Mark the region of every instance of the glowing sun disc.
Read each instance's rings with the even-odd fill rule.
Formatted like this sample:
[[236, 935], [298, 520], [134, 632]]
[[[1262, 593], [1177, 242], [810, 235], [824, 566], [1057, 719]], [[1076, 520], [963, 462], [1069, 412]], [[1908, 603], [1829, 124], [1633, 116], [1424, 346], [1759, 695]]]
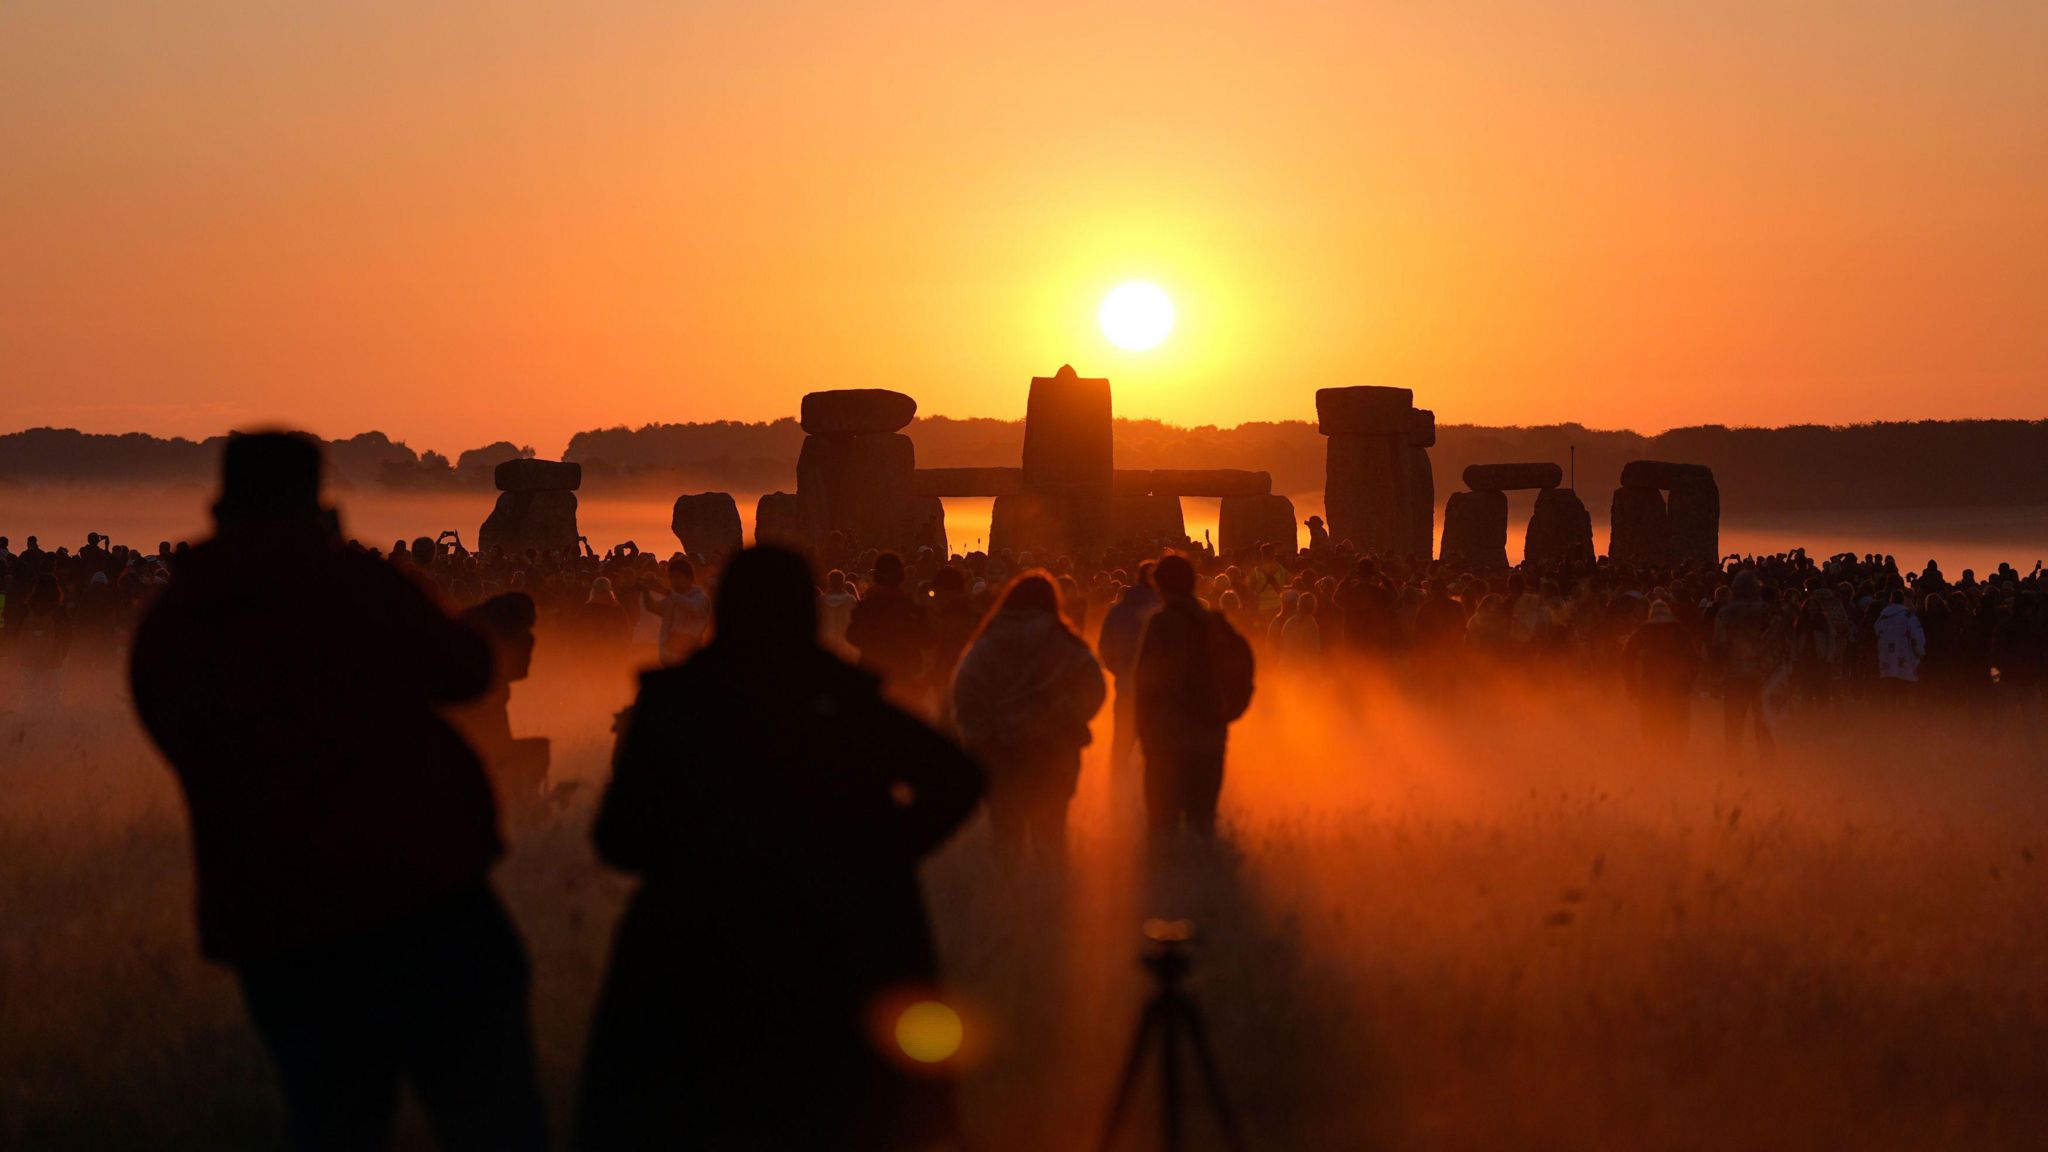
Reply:
[[1174, 326], [1176, 315], [1174, 305], [1164, 290], [1148, 281], [1130, 281], [1117, 286], [1104, 297], [1098, 312], [1098, 320], [1104, 336], [1113, 344], [1130, 351], [1143, 351], [1156, 347], [1165, 340]]

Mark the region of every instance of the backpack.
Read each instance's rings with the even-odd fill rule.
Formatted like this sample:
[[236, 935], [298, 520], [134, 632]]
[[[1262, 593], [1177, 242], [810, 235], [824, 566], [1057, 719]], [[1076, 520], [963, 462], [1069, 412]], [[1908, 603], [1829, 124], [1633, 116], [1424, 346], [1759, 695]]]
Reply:
[[1236, 721], [1248, 710], [1253, 695], [1254, 657], [1250, 644], [1218, 612], [1204, 612], [1208, 655], [1222, 718], [1226, 721]]

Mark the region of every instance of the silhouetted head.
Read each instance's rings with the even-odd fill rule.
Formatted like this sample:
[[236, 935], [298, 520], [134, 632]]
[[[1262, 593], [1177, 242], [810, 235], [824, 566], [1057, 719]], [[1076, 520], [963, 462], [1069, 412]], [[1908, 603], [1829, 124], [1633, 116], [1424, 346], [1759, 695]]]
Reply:
[[295, 433], [231, 434], [222, 453], [222, 489], [213, 509], [216, 522], [224, 524], [250, 521], [312, 519], [321, 516], [322, 455], [319, 445], [309, 437]]
[[1731, 592], [1733, 599], [1740, 601], [1756, 601], [1762, 597], [1758, 577], [1753, 569], [1744, 569], [1736, 574], [1732, 583]]
[[62, 589], [54, 574], [44, 573], [36, 578], [27, 599], [28, 607], [53, 609], [61, 606], [64, 601]]
[[883, 551], [876, 556], [873, 564], [872, 577], [874, 584], [884, 587], [896, 587], [902, 585], [905, 575], [905, 569], [901, 557], [893, 552]]
[[433, 538], [422, 536], [414, 539], [410, 547], [413, 562], [421, 568], [431, 567], [435, 561], [438, 548]]
[[1154, 566], [1153, 573], [1154, 581], [1162, 595], [1171, 598], [1190, 598], [1194, 595], [1195, 573], [1193, 566], [1186, 558], [1176, 555], [1170, 555], [1163, 558]]
[[805, 559], [793, 552], [773, 546], [758, 546], [741, 551], [727, 564], [718, 584], [714, 615], [714, 643], [722, 649], [752, 655], [779, 653], [815, 646], [818, 627], [815, 588]]
[[1050, 576], [1042, 570], [1033, 570], [1017, 575], [1010, 583], [1000, 599], [998, 611], [1003, 613], [1042, 612], [1056, 614], [1060, 611], [1061, 597], [1059, 589]]
[[500, 675], [508, 682], [525, 678], [529, 673], [535, 641], [533, 631], [538, 616], [533, 598], [522, 592], [509, 592], [494, 596], [464, 612], [461, 618], [491, 641], [498, 658]]
[[684, 590], [693, 586], [695, 581], [695, 569], [691, 561], [679, 552], [668, 561], [667, 568], [670, 584], [673, 590]]

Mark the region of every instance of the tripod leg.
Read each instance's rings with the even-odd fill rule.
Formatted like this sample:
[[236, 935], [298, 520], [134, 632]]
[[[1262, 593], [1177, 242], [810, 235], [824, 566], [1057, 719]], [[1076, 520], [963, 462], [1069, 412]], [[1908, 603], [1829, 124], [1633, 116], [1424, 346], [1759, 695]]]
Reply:
[[1097, 1146], [1098, 1152], [1109, 1152], [1120, 1129], [1143, 1068], [1149, 1042], [1160, 1015], [1159, 1005], [1156, 1000], [1147, 1005], [1142, 1013], [1128, 1058]]
[[1180, 1075], [1180, 1028], [1189, 1006], [1181, 997], [1176, 996], [1161, 1005], [1160, 1020], [1162, 1080], [1160, 1101], [1162, 1110], [1161, 1127], [1163, 1152], [1183, 1152], [1183, 1114]]
[[1192, 1000], [1183, 1001], [1183, 1012], [1198, 1066], [1210, 1104], [1225, 1139], [1226, 1146], [1234, 1152], [1245, 1152], [1245, 1144], [1235, 1116], [1226, 1097], [1221, 1077], [1208, 1041], [1205, 1022], [1198, 1006]]

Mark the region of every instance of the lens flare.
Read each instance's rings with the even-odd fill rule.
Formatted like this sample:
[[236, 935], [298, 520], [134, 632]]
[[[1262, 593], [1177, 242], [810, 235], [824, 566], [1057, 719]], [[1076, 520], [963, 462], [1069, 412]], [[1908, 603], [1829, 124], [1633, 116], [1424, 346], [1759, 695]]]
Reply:
[[912, 1060], [926, 1064], [936, 1064], [951, 1058], [959, 1052], [964, 1038], [963, 1022], [956, 1011], [943, 1003], [928, 1000], [915, 1003], [906, 1008], [897, 1019], [895, 1030], [896, 1041], [902, 1052]]

